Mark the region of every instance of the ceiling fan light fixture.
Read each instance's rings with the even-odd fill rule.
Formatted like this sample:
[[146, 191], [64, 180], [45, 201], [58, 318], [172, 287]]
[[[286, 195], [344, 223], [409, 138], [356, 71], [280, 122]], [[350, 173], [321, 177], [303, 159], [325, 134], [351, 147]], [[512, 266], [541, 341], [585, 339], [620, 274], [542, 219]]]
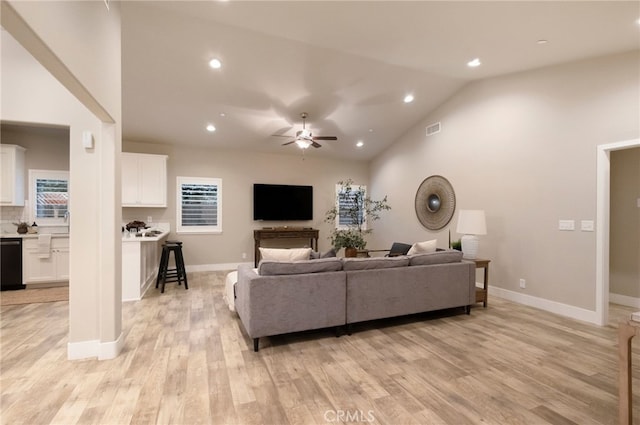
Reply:
[[407, 94], [404, 98], [404, 103], [409, 103], [413, 102], [414, 98], [413, 94]]
[[310, 147], [312, 143], [310, 140], [304, 139], [297, 139], [296, 142], [297, 146], [301, 149], [306, 149]]
[[303, 139], [311, 139], [312, 135], [311, 136], [311, 131], [307, 129], [304, 129], [300, 131], [298, 135], [298, 138]]

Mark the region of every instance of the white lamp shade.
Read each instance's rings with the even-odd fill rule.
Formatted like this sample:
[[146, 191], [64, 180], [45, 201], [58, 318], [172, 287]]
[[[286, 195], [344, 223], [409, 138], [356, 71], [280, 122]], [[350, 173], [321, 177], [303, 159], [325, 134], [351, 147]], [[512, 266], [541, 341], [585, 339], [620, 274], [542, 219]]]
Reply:
[[468, 235], [486, 235], [486, 222], [484, 210], [460, 210], [457, 225], [457, 233]]

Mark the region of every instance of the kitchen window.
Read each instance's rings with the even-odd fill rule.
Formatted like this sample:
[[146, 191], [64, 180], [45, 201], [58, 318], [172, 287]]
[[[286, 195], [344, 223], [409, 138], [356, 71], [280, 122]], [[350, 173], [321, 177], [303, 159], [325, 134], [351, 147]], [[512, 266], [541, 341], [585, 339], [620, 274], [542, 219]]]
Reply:
[[177, 233], [222, 233], [222, 217], [221, 213], [222, 193], [222, 179], [216, 178], [177, 177]]
[[43, 170], [29, 170], [29, 196], [31, 219], [39, 225], [67, 225], [69, 202], [69, 171]]

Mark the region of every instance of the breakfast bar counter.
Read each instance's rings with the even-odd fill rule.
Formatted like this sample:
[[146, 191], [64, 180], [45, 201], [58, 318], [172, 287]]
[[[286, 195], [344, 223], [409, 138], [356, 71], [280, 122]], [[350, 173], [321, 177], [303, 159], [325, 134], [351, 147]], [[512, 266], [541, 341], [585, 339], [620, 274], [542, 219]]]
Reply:
[[125, 234], [122, 239], [122, 301], [129, 301], [140, 300], [156, 278], [159, 264], [161, 245], [169, 234], [169, 231], [162, 229], [160, 233], [153, 236], [136, 236]]

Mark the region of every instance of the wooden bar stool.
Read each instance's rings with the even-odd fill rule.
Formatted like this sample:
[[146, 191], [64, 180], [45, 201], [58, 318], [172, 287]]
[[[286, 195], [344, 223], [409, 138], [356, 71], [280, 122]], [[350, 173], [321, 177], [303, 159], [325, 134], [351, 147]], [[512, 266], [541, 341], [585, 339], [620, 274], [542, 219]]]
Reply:
[[[161, 293], [164, 293], [165, 285], [166, 282], [173, 282], [177, 281], [180, 286], [183, 280], [187, 290], [188, 288], [187, 276], [182, 251], [182, 242], [178, 241], [166, 241], [162, 246], [162, 251], [156, 283], [156, 289], [161, 283]], [[174, 254], [175, 268], [169, 268], [169, 258], [172, 251]]]

